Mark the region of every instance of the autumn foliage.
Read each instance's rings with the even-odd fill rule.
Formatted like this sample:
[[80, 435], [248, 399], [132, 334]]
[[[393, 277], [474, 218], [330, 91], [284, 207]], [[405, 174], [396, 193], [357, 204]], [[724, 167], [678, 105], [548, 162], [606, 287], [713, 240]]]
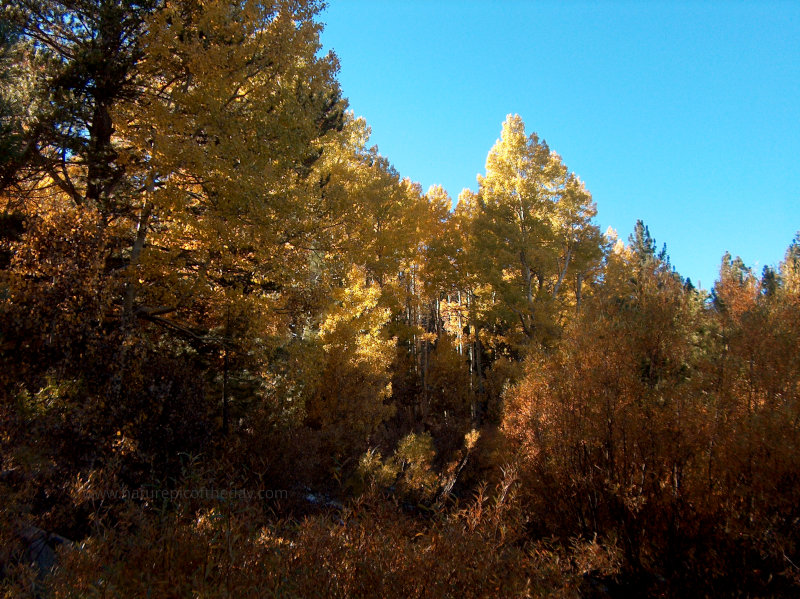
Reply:
[[[348, 111], [336, 79], [336, 57], [319, 55], [318, 1], [13, 2], [4, 10], [0, 38], [0, 76], [11, 82], [0, 98], [0, 534], [0, 588], [6, 596], [313, 597], [793, 596], [800, 583], [800, 236], [789, 246], [784, 261], [758, 275], [727, 253], [710, 294], [680, 277], [640, 220], [626, 244], [612, 231], [600, 234], [589, 189], [518, 115], [508, 115], [476, 191], [464, 190], [456, 205], [441, 186], [426, 191], [400, 175], [369, 141], [368, 124]], [[30, 530], [68, 540], [32, 555]]]
[[705, 304], [659, 263], [643, 264], [626, 249], [609, 256], [606, 283], [567, 330], [556, 353], [532, 357], [526, 376], [510, 396], [504, 426], [514, 445], [536, 525], [543, 534], [598, 535], [618, 541], [632, 576], [647, 576], [697, 588], [712, 594], [767, 588], [786, 593], [797, 580], [793, 559], [798, 543], [797, 514], [798, 387], [797, 334], [791, 311], [797, 308], [797, 298], [779, 291], [772, 297], [763, 295], [754, 277], [735, 281], [724, 269], [715, 290], [716, 306]]

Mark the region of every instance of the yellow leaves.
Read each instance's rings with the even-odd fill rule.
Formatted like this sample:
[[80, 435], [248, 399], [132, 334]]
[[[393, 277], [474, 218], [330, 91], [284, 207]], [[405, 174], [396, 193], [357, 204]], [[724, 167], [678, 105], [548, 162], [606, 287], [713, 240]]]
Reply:
[[536, 134], [526, 135], [522, 118], [510, 114], [503, 125], [501, 136], [486, 158], [486, 175], [478, 177], [479, 193], [463, 192], [456, 210], [456, 217], [467, 234], [464, 263], [473, 289], [480, 283], [492, 288], [489, 294], [475, 293], [485, 304], [489, 324], [501, 323], [505, 330], [515, 328], [520, 339], [545, 341], [554, 335], [580, 297], [582, 279], [595, 277], [602, 259], [601, 236], [591, 221], [596, 212], [589, 193], [578, 177], [569, 173], [560, 156], [551, 150]]
[[505, 268], [502, 272], [502, 280], [505, 282], [512, 282], [516, 280], [520, 276], [521, 272], [519, 268]]
[[360, 458], [358, 467], [356, 472], [359, 478], [366, 482], [371, 483], [383, 488], [387, 488], [394, 484], [397, 479], [399, 472], [399, 465], [390, 460], [383, 460], [380, 452], [375, 449], [369, 449]]
[[274, 4], [249, 1], [236, 4], [213, 0], [201, 4], [179, 1], [153, 13], [142, 38], [143, 56], [140, 66], [144, 95], [114, 108], [119, 133], [142, 176], [153, 182], [154, 225], [149, 233], [159, 247], [170, 246], [197, 252], [196, 263], [219, 259], [231, 262], [242, 247], [248, 248], [248, 267], [262, 263], [265, 269], [293, 275], [289, 256], [300, 251], [281, 242], [281, 237], [304, 243], [308, 232], [324, 223], [315, 222], [307, 207], [319, 189], [305, 183], [298, 167], [314, 153], [322, 135], [318, 124], [323, 108], [323, 99], [336, 95], [333, 58], [316, 58], [318, 28], [312, 21], [318, 7], [305, 3]]
[[480, 436], [480, 431], [473, 429], [466, 434], [464, 439], [465, 443], [465, 447], [467, 451], [474, 449]]
[[[381, 292], [377, 283], [367, 284], [364, 269], [353, 265], [346, 279], [346, 286], [342, 287], [335, 291], [333, 298], [333, 306], [319, 329], [323, 338], [333, 333], [341, 323], [360, 320], [364, 315], [368, 315], [377, 307]], [[388, 313], [384, 310], [379, 310], [379, 317], [387, 317]]]
[[418, 339], [422, 342], [427, 342], [433, 344], [437, 341], [439, 337], [438, 337], [437, 333], [433, 332], [423, 332], [417, 335]]
[[319, 377], [307, 391], [306, 406], [306, 422], [313, 428], [321, 429], [324, 435], [333, 435], [336, 440], [336, 451], [345, 453], [365, 444], [379, 423], [391, 414], [391, 407], [383, 402], [391, 395], [391, 366], [395, 353], [395, 340], [386, 334], [385, 327], [391, 312], [381, 305], [381, 289], [377, 283], [367, 281], [365, 268], [353, 266], [346, 277], [343, 286], [334, 291], [332, 302], [320, 325], [318, 342], [322, 349], [321, 362], [316, 364]]
[[437, 488], [438, 478], [430, 467], [435, 454], [432, 437], [427, 433], [418, 434], [410, 433], [401, 440], [393, 455], [387, 459], [383, 459], [379, 451], [370, 448], [360, 459], [357, 474], [363, 480], [384, 488], [397, 484], [402, 493], [415, 495], [418, 499], [430, 497]]
[[425, 224], [424, 203], [419, 186], [406, 180], [402, 180], [386, 158], [377, 153], [377, 149], [365, 147], [369, 131], [362, 119], [357, 119], [347, 114], [343, 131], [335, 137], [337, 144], [332, 147], [327, 146], [319, 164], [326, 178], [325, 196], [331, 207], [339, 212], [341, 226], [330, 229], [330, 235], [323, 241], [335, 249], [331, 262], [338, 262], [343, 270], [354, 264], [364, 267], [370, 279], [378, 282], [387, 294], [385, 287], [417, 257]]
[[393, 457], [393, 461], [403, 470], [402, 486], [408, 492], [415, 492], [428, 497], [436, 490], [437, 476], [431, 469], [431, 464], [435, 454], [432, 437], [427, 433], [418, 434], [412, 433], [402, 439]]
[[388, 308], [379, 307], [381, 289], [376, 283], [366, 284], [364, 269], [353, 267], [347, 278], [349, 285], [335, 291], [332, 305], [320, 327], [320, 338], [327, 353], [349, 355], [355, 364], [382, 364], [387, 360], [393, 347], [393, 340], [384, 337], [382, 330], [390, 315]]

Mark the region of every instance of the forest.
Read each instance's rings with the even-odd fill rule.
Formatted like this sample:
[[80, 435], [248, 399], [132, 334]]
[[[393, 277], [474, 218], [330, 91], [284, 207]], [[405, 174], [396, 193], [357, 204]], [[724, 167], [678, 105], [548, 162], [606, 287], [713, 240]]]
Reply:
[[730, 253], [721, 257], [718, 279], [708, 292], [682, 277], [641, 220], [629, 237], [599, 229], [589, 188], [518, 115], [507, 116], [474, 192], [466, 189], [455, 199], [438, 185], [426, 190], [402, 175], [369, 142], [370, 126], [351, 111], [337, 79], [338, 58], [321, 52], [321, 3], [316, 0], [11, 0], [0, 9], [0, 588], [3, 597], [780, 597], [800, 594], [800, 233], [789, 243], [783, 262], [758, 273]]

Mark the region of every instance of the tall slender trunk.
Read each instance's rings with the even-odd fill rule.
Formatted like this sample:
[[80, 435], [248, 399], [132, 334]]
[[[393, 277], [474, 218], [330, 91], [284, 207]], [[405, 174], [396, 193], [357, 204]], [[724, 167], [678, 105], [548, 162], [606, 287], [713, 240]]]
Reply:
[[[131, 252], [130, 261], [128, 267], [128, 275], [129, 279], [126, 285], [123, 309], [123, 320], [127, 325], [131, 324], [133, 316], [133, 307], [138, 286], [138, 281], [135, 272], [139, 262], [146, 238], [148, 224], [154, 207], [148, 199], [144, 205], [139, 219], [136, 236]], [[151, 192], [152, 190], [152, 183], [148, 183]]]
[[474, 327], [475, 335], [476, 365], [478, 386], [478, 392], [483, 395], [484, 391], [483, 376], [482, 360], [481, 356], [482, 352], [482, 346], [479, 335], [479, 330], [477, 326]]
[[533, 274], [524, 251], [520, 251], [520, 259], [525, 287], [526, 297], [529, 307], [533, 302], [533, 287], [532, 282]]
[[458, 310], [457, 314], [458, 328], [458, 353], [463, 356], [464, 349], [463, 346], [463, 330], [462, 309], [462, 302], [461, 293], [460, 289], [457, 293], [457, 302]]
[[479, 328], [475, 323], [473, 326], [474, 337], [473, 346], [473, 354], [475, 362], [475, 366], [477, 387], [477, 395], [473, 400], [472, 417], [475, 425], [480, 425], [483, 419], [484, 413], [485, 391], [483, 378], [482, 355], [482, 348], [479, 335]]
[[564, 266], [555, 285], [553, 291], [552, 296], [555, 300], [560, 289], [560, 287], [567, 273], [567, 271], [570, 261], [572, 253], [572, 249], [570, 248], [567, 253], [565, 259]]
[[229, 429], [229, 418], [228, 395], [228, 374], [229, 366], [228, 351], [227, 347], [223, 347], [223, 374], [222, 397], [222, 432], [224, 436], [227, 436]]
[[230, 305], [226, 306], [226, 316], [225, 335], [223, 341], [223, 364], [222, 399], [222, 434], [227, 437], [229, 430], [229, 411], [228, 388], [229, 364], [229, 353], [228, 346], [231, 333]]

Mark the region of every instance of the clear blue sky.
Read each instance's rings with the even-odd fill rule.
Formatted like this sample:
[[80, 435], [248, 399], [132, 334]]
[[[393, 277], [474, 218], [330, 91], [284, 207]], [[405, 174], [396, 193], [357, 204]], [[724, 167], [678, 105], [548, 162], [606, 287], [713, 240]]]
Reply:
[[800, 2], [515, 2], [332, 0], [321, 18], [326, 24], [322, 39], [325, 49], [334, 49], [341, 62], [340, 82], [354, 112], [366, 118], [373, 131], [371, 140], [403, 175], [428, 186], [441, 183], [455, 200], [465, 186], [477, 190], [476, 174], [484, 172], [485, 160], [508, 113], [520, 113], [529, 132], [536, 131], [585, 182], [598, 206], [598, 223], [604, 231], [610, 225], [627, 239], [637, 218], [643, 219], [660, 246], [665, 241], [676, 269], [708, 289], [717, 275], [721, 256], [728, 249], [760, 273], [762, 266], [779, 262], [800, 225]]

